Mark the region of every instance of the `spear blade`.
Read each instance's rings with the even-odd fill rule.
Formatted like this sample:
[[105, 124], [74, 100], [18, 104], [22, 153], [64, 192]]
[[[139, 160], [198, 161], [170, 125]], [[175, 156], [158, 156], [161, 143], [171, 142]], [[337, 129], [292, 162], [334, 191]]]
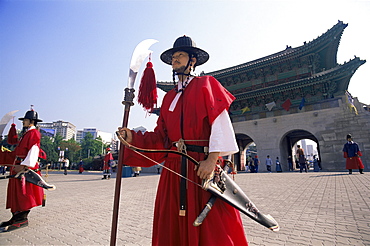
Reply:
[[139, 43], [136, 47], [132, 55], [129, 72], [129, 75], [127, 88], [131, 89], [132, 88], [134, 87], [135, 80], [142, 63], [147, 56], [153, 51], [149, 50], [149, 47], [158, 42], [157, 40], [153, 39], [146, 39]]
[[9, 112], [3, 116], [0, 122], [0, 136], [2, 136], [5, 128], [8, 123], [12, 118], [14, 114], [15, 113], [19, 111], [20, 110], [14, 110]]

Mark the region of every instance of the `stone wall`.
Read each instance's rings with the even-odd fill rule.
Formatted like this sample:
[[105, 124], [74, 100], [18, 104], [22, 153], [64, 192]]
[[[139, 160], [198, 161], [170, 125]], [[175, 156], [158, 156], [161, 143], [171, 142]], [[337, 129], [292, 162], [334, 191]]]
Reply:
[[[322, 162], [322, 166], [324, 170], [335, 170], [337, 171], [345, 169], [345, 159], [343, 158], [342, 151], [343, 146], [346, 141], [346, 134], [351, 133], [354, 139], [359, 145], [364, 155], [362, 158], [366, 169], [370, 169], [370, 113], [364, 110], [359, 102], [355, 99], [355, 104], [358, 110], [358, 115], [351, 111], [346, 102], [345, 96], [331, 99], [332, 108], [328, 108], [323, 105], [312, 105], [305, 111], [305, 107], [297, 113], [289, 114], [281, 114], [281, 116], [273, 116], [255, 120], [243, 121], [233, 123], [234, 129], [236, 134], [244, 134], [253, 139], [257, 146], [258, 155], [261, 162], [260, 167], [260, 171], [266, 171], [265, 160], [268, 154], [274, 161], [278, 156], [281, 161], [284, 171], [288, 170], [287, 160], [289, 151], [286, 136], [290, 133], [296, 131], [305, 131], [312, 134], [316, 138]], [[321, 103], [327, 105], [327, 101]]]

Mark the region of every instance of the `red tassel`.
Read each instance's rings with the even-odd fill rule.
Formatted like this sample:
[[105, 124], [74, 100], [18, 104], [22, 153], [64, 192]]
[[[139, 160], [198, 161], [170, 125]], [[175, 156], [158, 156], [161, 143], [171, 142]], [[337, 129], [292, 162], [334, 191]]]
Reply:
[[12, 123], [10, 130], [9, 128], [8, 138], [7, 140], [8, 144], [13, 145], [19, 144], [18, 143], [18, 136], [16, 130], [16, 124]]
[[153, 68], [153, 64], [149, 61], [146, 65], [146, 67], [143, 73], [139, 89], [138, 98], [138, 103], [143, 106], [146, 110], [150, 112], [154, 107], [157, 103], [157, 94], [156, 81], [155, 74]]

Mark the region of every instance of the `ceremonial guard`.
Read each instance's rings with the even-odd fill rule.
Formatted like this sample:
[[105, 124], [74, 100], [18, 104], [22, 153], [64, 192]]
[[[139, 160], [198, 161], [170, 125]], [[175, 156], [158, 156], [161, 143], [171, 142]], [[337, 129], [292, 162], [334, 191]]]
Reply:
[[81, 158], [80, 161], [78, 165], [79, 169], [79, 174], [83, 173], [84, 169], [83, 165], [84, 166], [83, 160]]
[[[160, 163], [164, 161], [165, 166], [195, 182], [202, 185], [202, 179], [209, 179], [214, 171], [218, 157], [232, 154], [238, 151], [234, 133], [228, 113], [228, 109], [235, 98], [212, 76], [195, 76], [191, 74], [197, 66], [204, 64], [209, 58], [208, 53], [197, 47], [190, 37], [184, 36], [177, 39], [172, 48], [162, 53], [161, 60], [165, 63], [172, 66], [174, 88], [165, 95], [154, 132], [137, 133], [126, 128], [120, 128], [120, 134], [129, 142], [138, 147], [154, 149], [169, 149], [183, 151], [201, 163], [198, 168], [190, 161], [171, 153], [165, 154], [155, 153], [145, 154]], [[155, 205], [152, 238], [152, 245], [248, 245], [239, 212], [227, 203], [217, 199], [211, 211], [200, 226], [193, 226], [194, 221], [210, 198], [211, 194], [164, 168], [159, 181]], [[126, 148], [124, 156], [126, 165], [146, 167], [156, 164]]]
[[108, 147], [106, 150], [107, 152], [104, 158], [103, 169], [103, 175], [102, 179], [110, 179], [111, 174], [113, 157], [111, 153], [111, 148]]
[[[24, 117], [18, 119], [23, 121], [23, 127], [22, 136], [17, 146], [13, 152], [1, 152], [3, 164], [12, 164], [10, 174], [18, 174], [25, 170], [30, 169], [37, 171], [40, 175], [38, 157], [46, 159], [46, 154], [40, 148], [40, 143], [41, 137], [40, 132], [36, 128], [37, 122], [41, 122], [36, 111], [32, 110], [27, 111]], [[40, 187], [25, 181], [25, 179], [11, 178], [10, 177], [8, 185], [6, 208], [11, 210], [12, 216], [10, 220], [1, 223], [0, 227], [3, 232], [14, 230], [28, 225], [28, 215], [31, 208], [42, 205], [44, 193], [43, 188]]]
[[362, 153], [357, 143], [352, 140], [352, 137], [349, 133], [347, 136], [347, 144], [346, 142], [343, 148], [343, 155], [345, 159], [346, 157], [346, 169], [350, 170], [349, 171], [349, 174], [352, 174], [352, 170], [357, 168], [362, 175], [363, 173], [364, 166], [361, 159], [360, 160], [360, 156], [362, 156]]

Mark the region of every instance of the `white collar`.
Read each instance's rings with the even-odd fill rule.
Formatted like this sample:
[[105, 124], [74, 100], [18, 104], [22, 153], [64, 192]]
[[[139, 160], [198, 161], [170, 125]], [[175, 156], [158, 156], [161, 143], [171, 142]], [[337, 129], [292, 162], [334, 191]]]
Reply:
[[[183, 82], [179, 81], [178, 77], [176, 77], [177, 86], [177, 90], [179, 90], [183, 89], [183, 86], [186, 86], [184, 87], [188, 86], [194, 77], [190, 76]], [[179, 83], [180, 82], [182, 83]]]

